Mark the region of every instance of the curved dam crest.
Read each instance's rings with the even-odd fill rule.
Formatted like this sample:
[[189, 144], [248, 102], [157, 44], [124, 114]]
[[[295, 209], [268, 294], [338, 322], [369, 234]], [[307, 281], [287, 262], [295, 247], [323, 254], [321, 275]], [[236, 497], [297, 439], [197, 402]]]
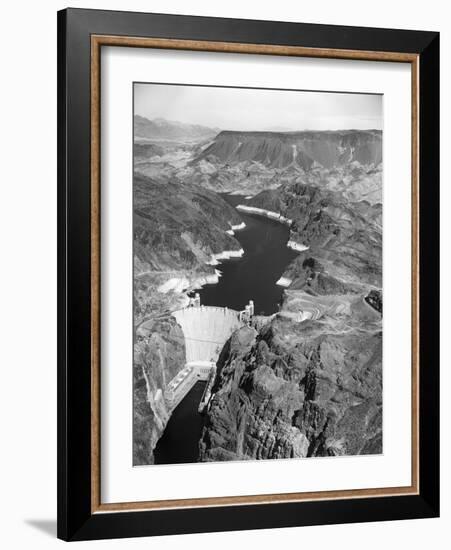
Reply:
[[218, 356], [225, 342], [235, 330], [242, 326], [236, 311], [226, 308], [202, 306], [186, 308], [172, 313], [182, 328], [185, 337], [186, 349], [186, 356], [187, 364], [196, 363], [207, 363], [211, 362], [216, 363]]

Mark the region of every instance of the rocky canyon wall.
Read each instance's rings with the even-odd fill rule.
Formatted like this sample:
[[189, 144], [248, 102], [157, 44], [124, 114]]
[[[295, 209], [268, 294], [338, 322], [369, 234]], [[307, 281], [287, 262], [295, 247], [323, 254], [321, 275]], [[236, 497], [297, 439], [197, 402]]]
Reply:
[[185, 366], [186, 360], [184, 336], [181, 328], [172, 316], [167, 316], [148, 323], [143, 335], [135, 342], [134, 349], [133, 380], [134, 403], [133, 410], [133, 465], [153, 464], [153, 451], [169, 419], [170, 413], [166, 406], [164, 398], [164, 392], [169, 382]]
[[[235, 333], [226, 347], [219, 361], [219, 373], [201, 441], [201, 461], [290, 458], [381, 453], [382, 446], [382, 370], [380, 317], [370, 306], [358, 303], [359, 316], [354, 311], [345, 319], [337, 314], [332, 321], [306, 321], [299, 323], [280, 314], [258, 332], [246, 327]], [[360, 330], [363, 316], [367, 329]], [[344, 327], [350, 324], [345, 334]]]

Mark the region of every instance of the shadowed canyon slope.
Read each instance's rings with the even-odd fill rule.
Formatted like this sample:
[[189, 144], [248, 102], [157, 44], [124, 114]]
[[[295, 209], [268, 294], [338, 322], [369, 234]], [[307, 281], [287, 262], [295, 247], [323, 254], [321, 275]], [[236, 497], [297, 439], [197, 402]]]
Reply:
[[201, 268], [206, 269], [205, 265], [213, 253], [219, 253], [225, 249], [239, 249], [240, 245], [233, 236], [226, 233], [234, 223], [240, 223], [241, 219], [238, 213], [220, 197], [210, 191], [191, 184], [174, 180], [161, 183], [136, 173], [134, 180], [134, 249], [135, 269], [137, 274], [150, 270], [191, 269]]
[[348, 131], [322, 132], [289, 132], [285, 133], [269, 132], [247, 132], [225, 131], [219, 133], [213, 142], [200, 154], [199, 159], [212, 156], [223, 162], [236, 163], [246, 161], [255, 161], [272, 168], [284, 168], [292, 164], [308, 171], [316, 165], [329, 169], [340, 166], [347, 165], [352, 162], [357, 162], [362, 165], [378, 165], [382, 160], [382, 147], [381, 132], [374, 130], [362, 131], [350, 130]]

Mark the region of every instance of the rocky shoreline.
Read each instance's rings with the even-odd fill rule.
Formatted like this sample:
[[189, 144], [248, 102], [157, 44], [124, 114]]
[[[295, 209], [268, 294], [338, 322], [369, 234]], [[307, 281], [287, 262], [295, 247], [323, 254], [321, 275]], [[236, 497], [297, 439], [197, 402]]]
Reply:
[[158, 287], [157, 291], [163, 294], [170, 292], [181, 294], [191, 289], [198, 289], [207, 284], [217, 284], [221, 276], [221, 272], [215, 269], [213, 274], [207, 274], [204, 276], [191, 280], [185, 277], [178, 278], [174, 277], [170, 279]]
[[286, 277], [282, 276], [283, 277], [280, 277], [276, 283], [276, 285], [286, 288], [287, 288], [292, 284], [292, 280]]
[[292, 220], [280, 214], [280, 212], [276, 212], [257, 207], [240, 204], [236, 206], [237, 210], [245, 212], [249, 214], [253, 214], [263, 216], [275, 221], [277, 221], [286, 225], [291, 226], [292, 224]]
[[207, 262], [207, 265], [211, 265], [213, 266], [220, 265], [221, 261], [241, 258], [244, 254], [243, 247], [238, 250], [225, 250], [222, 252], [216, 254], [212, 254], [211, 260]]
[[290, 239], [287, 244], [287, 247], [291, 248], [291, 249], [296, 251], [301, 252], [305, 251], [309, 249], [309, 246], [307, 246], [303, 244]]

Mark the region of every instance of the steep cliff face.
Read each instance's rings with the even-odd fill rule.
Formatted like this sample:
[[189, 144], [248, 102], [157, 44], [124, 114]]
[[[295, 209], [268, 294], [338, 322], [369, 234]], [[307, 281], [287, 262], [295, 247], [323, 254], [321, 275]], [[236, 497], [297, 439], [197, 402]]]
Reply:
[[[282, 313], [257, 332], [246, 327], [234, 334], [222, 354], [219, 365], [220, 371], [200, 444], [201, 460], [265, 459], [378, 453], [382, 452], [382, 384], [380, 316], [365, 303], [355, 304], [356, 298], [342, 297], [341, 303], [348, 302], [348, 314], [335, 314], [330, 320], [297, 322]], [[362, 320], [366, 328], [361, 330]]]
[[168, 316], [158, 319], [146, 324], [145, 335], [136, 341], [134, 348], [133, 382], [134, 386], [133, 425], [134, 436], [133, 441], [133, 465], [153, 464], [153, 451], [169, 419], [169, 411], [166, 406], [163, 395], [168, 383], [184, 366], [186, 361], [184, 337], [181, 329], [173, 317]]
[[377, 166], [382, 160], [382, 147], [381, 132], [374, 130], [363, 131], [351, 130], [350, 131], [308, 132], [288, 132], [284, 133], [270, 132], [245, 132], [223, 131], [218, 134], [212, 144], [203, 151], [199, 158], [214, 157], [222, 162], [235, 163], [246, 161], [258, 162], [268, 167], [277, 168], [285, 168], [292, 164], [306, 171], [318, 165], [328, 169], [339, 166], [348, 165], [352, 162], [367, 166], [372, 165]]

